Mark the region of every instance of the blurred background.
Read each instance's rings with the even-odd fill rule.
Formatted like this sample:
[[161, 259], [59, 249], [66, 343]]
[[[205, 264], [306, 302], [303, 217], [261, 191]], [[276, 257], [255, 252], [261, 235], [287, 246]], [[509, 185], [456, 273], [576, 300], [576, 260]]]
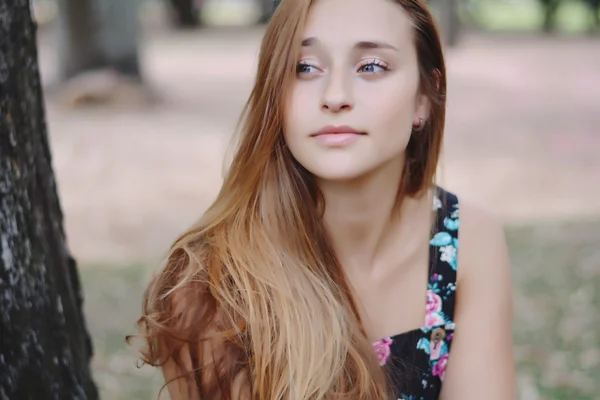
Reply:
[[[79, 264], [84, 284], [85, 311], [95, 347], [94, 376], [104, 399], [154, 399], [163, 380], [156, 370], [135, 367], [135, 354], [123, 342], [140, 313], [142, 293], [148, 278], [175, 237], [197, 219], [214, 198], [220, 185], [225, 151], [253, 82], [259, 44], [275, 0], [32, 0], [39, 27], [39, 53], [46, 98], [49, 133], [69, 244]], [[503, 217], [514, 267], [515, 296], [515, 341], [521, 399], [600, 399], [600, 88], [600, 36], [598, 0], [439, 0], [431, 2], [445, 36], [449, 82], [447, 133], [439, 180], [443, 186]]]

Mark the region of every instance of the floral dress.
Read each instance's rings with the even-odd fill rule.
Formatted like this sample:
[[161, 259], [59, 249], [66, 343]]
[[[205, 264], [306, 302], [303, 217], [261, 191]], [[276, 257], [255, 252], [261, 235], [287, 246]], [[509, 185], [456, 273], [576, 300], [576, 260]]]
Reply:
[[426, 292], [426, 312], [422, 328], [379, 340], [373, 344], [381, 365], [385, 368], [391, 385], [398, 400], [437, 400], [441, 390], [453, 338], [455, 325], [453, 320], [454, 316], [456, 287], [459, 220], [459, 206], [457, 197], [437, 187], [433, 207], [437, 214], [433, 235], [430, 241], [429, 266], [429, 276]]

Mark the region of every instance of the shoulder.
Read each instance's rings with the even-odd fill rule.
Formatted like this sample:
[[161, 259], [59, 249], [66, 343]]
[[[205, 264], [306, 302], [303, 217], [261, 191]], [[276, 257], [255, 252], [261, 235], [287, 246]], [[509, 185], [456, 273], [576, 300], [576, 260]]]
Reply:
[[442, 190], [441, 195], [445, 195], [448, 204], [446, 214], [453, 212], [449, 207], [456, 209], [460, 227], [457, 278], [457, 309], [460, 314], [470, 309], [476, 314], [485, 309], [501, 312], [508, 318], [512, 307], [512, 288], [510, 259], [503, 225], [500, 219], [492, 213], [479, 206], [460, 197]]
[[[452, 360], [445, 380], [441, 398], [446, 399], [514, 399], [514, 363], [512, 348], [512, 289], [509, 258], [503, 226], [499, 219], [491, 213], [472, 203], [460, 199], [459, 213], [460, 225], [460, 248], [458, 256], [458, 273], [455, 316], [456, 334], [452, 346]], [[494, 360], [494, 374], [489, 373], [489, 359]]]
[[496, 215], [474, 203], [464, 200], [461, 196], [439, 187], [434, 202], [434, 208], [442, 208], [441, 220], [437, 223], [443, 224], [445, 228], [451, 227], [458, 240], [458, 258], [457, 281], [462, 282], [466, 281], [484, 284], [489, 280], [503, 279], [508, 285], [510, 264], [503, 225], [501, 221]]
[[510, 263], [503, 224], [499, 218], [489, 211], [473, 203], [460, 199], [460, 225], [459, 280], [464, 279], [482, 281], [501, 279], [506, 280], [510, 269]]

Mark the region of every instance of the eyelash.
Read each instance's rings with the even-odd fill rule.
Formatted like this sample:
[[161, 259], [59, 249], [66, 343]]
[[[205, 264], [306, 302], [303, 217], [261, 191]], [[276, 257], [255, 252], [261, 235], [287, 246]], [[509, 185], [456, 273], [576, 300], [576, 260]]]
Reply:
[[366, 61], [360, 65], [359, 70], [367, 66], [373, 65], [377, 66], [381, 68], [385, 71], [389, 71], [389, 66], [384, 62], [380, 60], [376, 59], [373, 59]]
[[[373, 65], [381, 68], [385, 71], [390, 71], [388, 64], [380, 60], [376, 59], [371, 59], [364, 62], [360, 64], [358, 68], [359, 70], [367, 66]], [[318, 68], [313, 65], [309, 64], [309, 63], [304, 61], [300, 61], [296, 67], [296, 73], [298, 74], [309, 73], [299, 70], [303, 67], [309, 67]], [[366, 74], [374, 74], [377, 72], [370, 72]]]

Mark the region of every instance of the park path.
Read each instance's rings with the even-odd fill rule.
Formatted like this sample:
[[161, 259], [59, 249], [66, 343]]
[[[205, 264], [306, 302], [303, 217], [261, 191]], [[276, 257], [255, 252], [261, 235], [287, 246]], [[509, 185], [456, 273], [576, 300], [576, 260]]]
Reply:
[[[50, 98], [47, 103], [47, 116], [55, 167], [70, 246], [81, 263], [121, 263], [156, 260], [179, 233], [197, 219], [215, 196], [220, 184], [224, 155], [239, 114], [251, 87], [262, 28], [210, 29], [198, 32], [161, 32], [150, 35], [142, 48], [145, 74], [163, 100], [153, 107], [120, 107], [72, 110], [64, 109]], [[600, 40], [588, 38], [559, 38], [467, 35], [459, 46], [448, 51], [449, 96], [446, 142], [440, 177], [443, 184], [463, 197], [491, 209], [510, 223], [600, 217]], [[44, 81], [49, 82], [54, 75], [54, 41], [46, 37], [40, 41], [40, 59]]]

